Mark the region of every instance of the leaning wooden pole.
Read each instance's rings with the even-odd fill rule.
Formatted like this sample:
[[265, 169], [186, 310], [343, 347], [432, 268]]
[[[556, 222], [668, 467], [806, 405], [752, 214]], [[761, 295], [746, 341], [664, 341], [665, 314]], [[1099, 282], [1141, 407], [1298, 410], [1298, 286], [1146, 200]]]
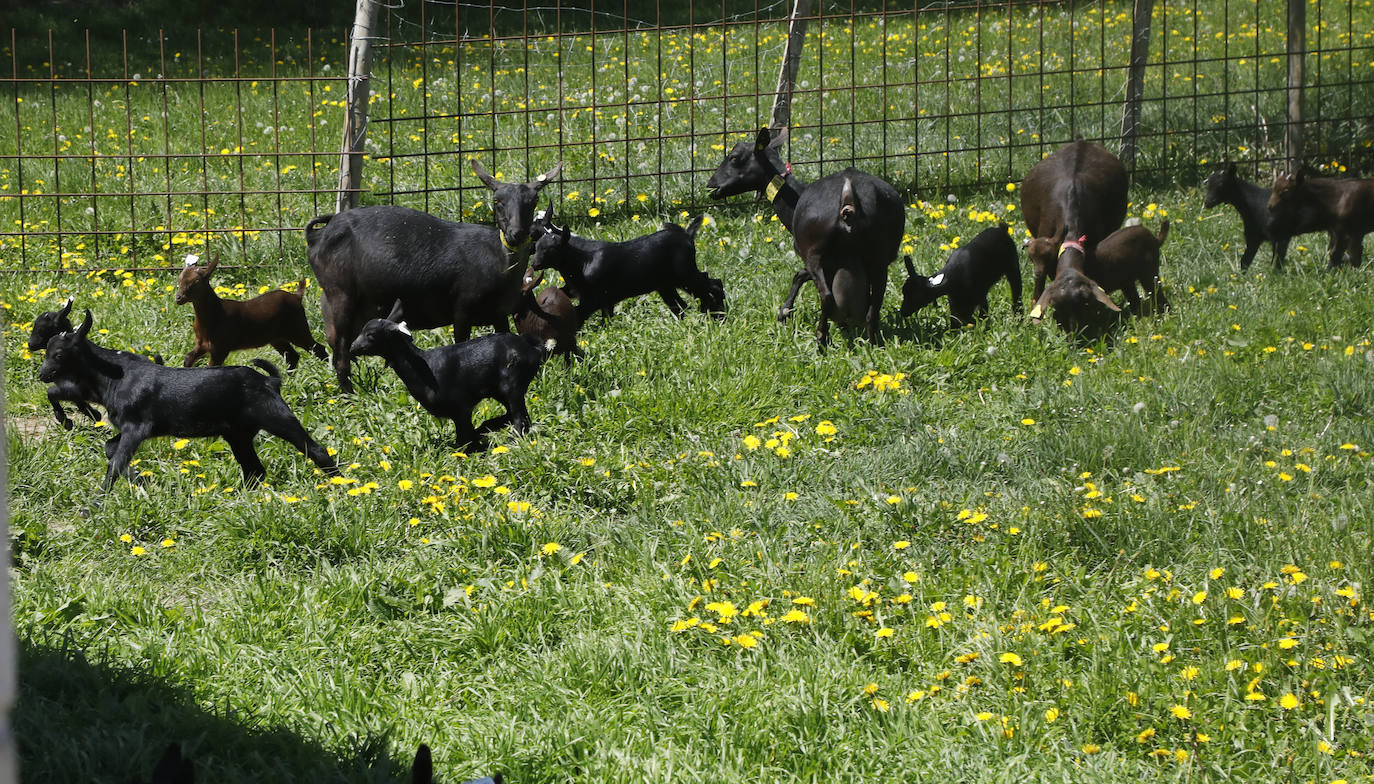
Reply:
[[796, 0], [789, 22], [789, 32], [783, 62], [780, 70], [770, 123], [770, 127], [777, 129], [789, 127], [790, 122], [790, 112], [794, 85], [804, 44], [808, 18], [811, 12], [812, 0]]
[[1296, 172], [1303, 157], [1303, 99], [1305, 75], [1306, 0], [1288, 0], [1287, 60], [1288, 64], [1286, 151], [1289, 172]]
[[1150, 31], [1154, 0], [1135, 0], [1127, 90], [1122, 123], [1120, 158], [1126, 170], [1135, 173], [1141, 108], [1144, 86], [1145, 69], [1148, 61]]
[[340, 173], [335, 212], [342, 212], [357, 206], [361, 187], [364, 147], [368, 123], [368, 108], [370, 93], [371, 44], [379, 5], [373, 0], [358, 0], [355, 12], [355, 20], [351, 29], [343, 138], [340, 165]]

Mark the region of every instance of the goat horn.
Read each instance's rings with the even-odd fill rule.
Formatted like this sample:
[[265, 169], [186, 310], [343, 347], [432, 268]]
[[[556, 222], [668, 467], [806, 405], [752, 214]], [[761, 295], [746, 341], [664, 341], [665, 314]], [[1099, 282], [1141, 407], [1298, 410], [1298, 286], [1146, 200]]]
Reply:
[[474, 172], [483, 183], [491, 190], [496, 190], [500, 182], [484, 168], [477, 158], [472, 158], [471, 162]]
[[76, 334], [83, 339], [88, 334], [93, 322], [93, 318], [90, 310], [86, 309], [83, 321], [76, 330]]
[[69, 296], [66, 300], [63, 307], [60, 309], [59, 314], [65, 317], [69, 314], [74, 304], [74, 298]]
[[542, 188], [558, 176], [564, 164], [561, 160], [553, 169], [545, 173], [538, 175], [534, 184], [537, 190]]

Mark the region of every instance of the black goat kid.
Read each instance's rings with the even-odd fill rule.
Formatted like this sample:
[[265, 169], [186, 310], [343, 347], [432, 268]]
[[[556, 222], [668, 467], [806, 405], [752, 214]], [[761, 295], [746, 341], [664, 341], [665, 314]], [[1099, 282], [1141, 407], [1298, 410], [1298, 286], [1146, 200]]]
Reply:
[[723, 314], [726, 307], [723, 283], [699, 270], [696, 260], [695, 237], [705, 217], [699, 216], [686, 228], [667, 222], [660, 231], [623, 242], [598, 241], [572, 235], [568, 228], [555, 226], [551, 207], [543, 219], [548, 227], [536, 242], [531, 264], [533, 270], [558, 269], [565, 281], [565, 291], [578, 298], [577, 313], [582, 320], [600, 309], [606, 317], [612, 316], [616, 303], [656, 291], [675, 316], [682, 316], [687, 306], [677, 289], [684, 289], [698, 299], [702, 313]]
[[280, 395], [281, 375], [272, 364], [257, 358], [252, 363], [269, 374], [265, 376], [247, 367], [171, 368], [147, 362], [130, 354], [103, 349], [87, 340], [93, 317], [87, 310], [84, 321], [75, 331], [61, 333], [51, 339], [38, 377], [47, 383], [70, 383], [93, 394], [92, 399], [105, 407], [109, 420], [119, 433], [105, 443], [108, 468], [101, 488], [108, 489], [119, 475], [127, 475], [131, 458], [143, 441], [158, 436], [195, 437], [224, 437], [248, 482], [260, 479], [267, 474], [252, 445], [257, 432], [264, 430], [290, 443], [328, 474], [339, 473], [328, 452], [310, 437]]
[[1022, 311], [1022, 289], [1018, 254], [1006, 223], [985, 229], [966, 245], [953, 251], [940, 271], [929, 277], [917, 274], [909, 256], [904, 259], [909, 277], [904, 284], [900, 314], [904, 319], [942, 296], [948, 296], [951, 326], [971, 324], [976, 316], [985, 316], [988, 310], [987, 294], [998, 280], [1005, 277], [1009, 284], [1013, 309], [1017, 314]]
[[[102, 415], [92, 404], [94, 400], [92, 391], [81, 388], [73, 382], [60, 381], [47, 389], [47, 395], [57, 421], [64, 429], [70, 430], [74, 426], [64, 411], [60, 401], [73, 402], [79, 411], [94, 421], [99, 421]], [[37, 315], [27, 343], [28, 351], [33, 352], [45, 349], [51, 338], [60, 333], [74, 330], [69, 318], [74, 301], [69, 297], [60, 310], [43, 312]], [[164, 363], [161, 355], [154, 355], [151, 359], [131, 352], [118, 352], [134, 361], [150, 361], [160, 365]]]
[[[379, 356], [395, 371], [415, 399], [432, 415], [453, 420], [456, 427], [456, 445], [461, 450], [480, 451], [482, 434], [509, 424], [522, 434], [532, 425], [525, 400], [527, 390], [552, 348], [553, 340], [546, 343], [507, 332], [482, 336], [464, 342], [422, 351], [415, 346], [410, 330], [403, 321], [401, 304], [398, 300], [388, 317], [369, 321], [348, 349], [353, 354]], [[474, 429], [472, 422], [472, 410], [483, 399], [494, 398], [506, 408], [506, 414], [487, 420]]]

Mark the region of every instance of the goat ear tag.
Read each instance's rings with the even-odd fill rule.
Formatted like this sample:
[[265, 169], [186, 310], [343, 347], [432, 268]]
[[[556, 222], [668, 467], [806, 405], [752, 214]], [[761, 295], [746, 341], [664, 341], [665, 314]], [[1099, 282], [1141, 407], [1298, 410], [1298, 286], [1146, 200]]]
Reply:
[[944, 273], [939, 273], [928, 280], [928, 285], [933, 287], [939, 285], [943, 282], [944, 278]]
[[1029, 314], [1029, 318], [1036, 319], [1041, 318], [1042, 314], [1042, 309], [1040, 305], [1036, 304], [1032, 309]]

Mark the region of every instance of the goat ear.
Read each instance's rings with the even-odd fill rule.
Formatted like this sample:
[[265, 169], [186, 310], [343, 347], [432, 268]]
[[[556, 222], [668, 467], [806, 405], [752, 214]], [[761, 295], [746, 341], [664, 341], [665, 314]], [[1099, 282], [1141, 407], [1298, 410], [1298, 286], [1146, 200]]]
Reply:
[[58, 312], [59, 316], [64, 318], [68, 316], [70, 313], [74, 304], [74, 298], [68, 297], [63, 306]]
[[76, 331], [77, 336], [84, 339], [90, 331], [93, 322], [93, 318], [90, 310], [86, 309], [84, 313], [84, 318], [82, 322], [78, 327]]
[[475, 157], [471, 161], [472, 167], [475, 173], [488, 189], [495, 191], [500, 184], [482, 165]]
[[429, 747], [425, 744], [419, 744], [413, 761], [411, 778], [412, 784], [432, 784], [433, 778], [431, 753]]
[[1120, 312], [1120, 308], [1100, 285], [1094, 285], [1094, 296], [1099, 302], [1114, 312]]
[[398, 323], [402, 322], [404, 319], [402, 302], [400, 298], [396, 299], [390, 312], [387, 318], [387, 320]]
[[769, 147], [773, 139], [770, 129], [767, 127], [761, 127], [757, 134], [755, 141], [755, 148], [756, 152], [762, 152]]
[[916, 276], [917, 274], [911, 258], [908, 254], [903, 260], [909, 276]]
[[536, 191], [540, 190], [558, 177], [564, 164], [561, 160], [553, 169], [538, 176], [532, 184]]
[[1028, 314], [1033, 323], [1039, 323], [1050, 304], [1050, 299], [1051, 293], [1050, 288], [1046, 288], [1039, 299], [1035, 303], [1029, 314]]

